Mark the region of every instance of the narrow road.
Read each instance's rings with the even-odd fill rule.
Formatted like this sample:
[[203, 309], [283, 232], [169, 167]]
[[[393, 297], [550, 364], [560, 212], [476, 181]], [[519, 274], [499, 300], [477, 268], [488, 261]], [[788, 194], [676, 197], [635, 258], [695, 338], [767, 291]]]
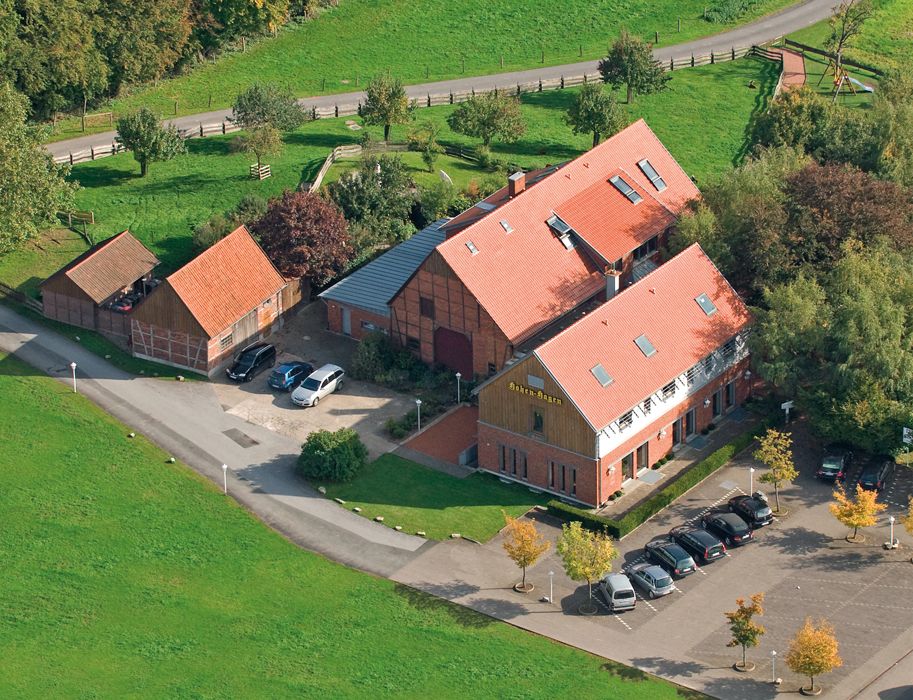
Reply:
[[[808, 0], [738, 28], [705, 38], [657, 49], [653, 52], [657, 59], [667, 61], [671, 58], [684, 58], [689, 56], [728, 51], [733, 47], [743, 47], [765, 43], [829, 17], [837, 0]], [[431, 94], [500, 88], [538, 80], [558, 79], [563, 75], [578, 75], [597, 71], [596, 64], [593, 60], [578, 63], [544, 67], [535, 69], [425, 83], [407, 86], [407, 94], [414, 99]], [[110, 131], [48, 144], [47, 149], [55, 156], [99, 146], [109, 145], [114, 141], [115, 131]], [[364, 99], [364, 92], [355, 92], [303, 98], [298, 102], [307, 108], [321, 108], [336, 105], [354, 105]], [[221, 122], [232, 114], [230, 108], [180, 117], [168, 121], [182, 130], [205, 124]]]
[[[77, 387], [81, 394], [215, 483], [222, 485], [222, 463], [229, 464], [229, 494], [257, 516], [300, 546], [357, 569], [387, 577], [434, 543], [382, 526], [341, 508], [316, 492], [295, 476], [293, 466], [300, 449], [300, 443], [224, 412], [211, 385], [201, 382], [174, 382], [134, 376], [117, 369], [76, 343], [0, 305], [0, 349], [15, 355], [39, 371], [69, 384], [71, 362], [77, 362]], [[231, 437], [240, 434], [255, 442], [244, 447]]]

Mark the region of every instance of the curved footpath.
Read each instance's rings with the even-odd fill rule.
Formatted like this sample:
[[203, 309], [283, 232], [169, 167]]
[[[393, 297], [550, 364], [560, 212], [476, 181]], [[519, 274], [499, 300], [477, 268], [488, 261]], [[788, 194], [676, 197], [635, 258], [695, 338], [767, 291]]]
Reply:
[[[654, 54], [658, 60], [667, 61], [671, 58], [683, 58], [692, 54], [703, 55], [713, 52], [720, 53], [735, 48], [765, 43], [829, 17], [837, 0], [808, 0], [738, 28], [715, 35], [684, 43], [656, 49]], [[545, 80], [559, 78], [563, 75], [579, 75], [596, 70], [596, 63], [592, 61], [544, 67], [529, 70], [455, 79], [407, 86], [407, 94], [414, 99], [430, 94], [507, 87], [540, 79]], [[48, 151], [56, 156], [100, 146], [110, 146], [115, 136], [114, 130], [47, 144]], [[353, 105], [364, 99], [364, 93], [360, 91], [299, 99], [299, 103], [306, 108], [320, 108], [346, 104]], [[222, 122], [232, 114], [230, 108], [175, 118], [169, 121], [180, 129], [196, 128], [200, 123]]]

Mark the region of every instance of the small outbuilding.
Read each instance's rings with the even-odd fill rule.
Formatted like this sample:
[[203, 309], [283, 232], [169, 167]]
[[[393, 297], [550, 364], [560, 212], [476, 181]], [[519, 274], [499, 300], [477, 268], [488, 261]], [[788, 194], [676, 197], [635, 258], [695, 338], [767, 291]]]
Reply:
[[241, 226], [163, 281], [137, 308], [132, 316], [133, 355], [211, 376], [243, 347], [266, 337], [282, 327], [283, 293], [287, 283], [245, 227]]
[[131, 336], [130, 314], [135, 306], [152, 291], [157, 283], [153, 276], [153, 270], [160, 260], [128, 231], [124, 231], [95, 245], [40, 284], [44, 316], [54, 320], [99, 332], [125, 345]]

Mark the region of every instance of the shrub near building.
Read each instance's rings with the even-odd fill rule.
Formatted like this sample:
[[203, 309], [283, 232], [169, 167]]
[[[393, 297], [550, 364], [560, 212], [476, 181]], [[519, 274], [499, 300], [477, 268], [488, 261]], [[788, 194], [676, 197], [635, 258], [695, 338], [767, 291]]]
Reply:
[[368, 451], [355, 430], [350, 428], [344, 428], [334, 432], [319, 430], [309, 435], [302, 448], [302, 452], [298, 459], [297, 468], [301, 475], [310, 479], [343, 482], [351, 481], [367, 465]]

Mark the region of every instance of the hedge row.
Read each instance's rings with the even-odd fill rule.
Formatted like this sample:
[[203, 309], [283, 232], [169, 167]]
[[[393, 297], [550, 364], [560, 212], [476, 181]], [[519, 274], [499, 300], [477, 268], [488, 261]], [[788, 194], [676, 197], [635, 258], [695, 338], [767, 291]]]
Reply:
[[583, 526], [594, 530], [607, 532], [617, 539], [623, 537], [724, 465], [735, 455], [750, 445], [753, 441], [766, 427], [762, 425], [739, 436], [681, 474], [679, 478], [617, 520], [597, 515], [587, 510], [575, 507], [556, 500], [549, 501], [548, 506], [550, 512], [567, 521], [580, 521]]

